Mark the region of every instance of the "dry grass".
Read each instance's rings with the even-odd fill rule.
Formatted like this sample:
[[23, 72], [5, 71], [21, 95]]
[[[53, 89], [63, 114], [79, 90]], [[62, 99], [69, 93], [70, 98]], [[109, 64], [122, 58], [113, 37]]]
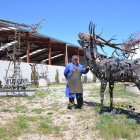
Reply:
[[[93, 82], [88, 84], [84, 84], [84, 102], [86, 110], [87, 111], [83, 111], [77, 108], [75, 113], [67, 109], [68, 100], [65, 96], [65, 85], [50, 85], [45, 89], [38, 88], [34, 96], [28, 97], [1, 97], [0, 100], [0, 139], [6, 140], [17, 139], [21, 140], [22, 139], [32, 140], [33, 139], [37, 140], [56, 139], [65, 139], [69, 140], [78, 139], [86, 139], [90, 140], [95, 139], [124, 139], [140, 139], [140, 129], [139, 125], [135, 124], [134, 119], [126, 119], [129, 117], [129, 113], [126, 109], [126, 105], [131, 105], [135, 108], [138, 115], [140, 114], [140, 95], [136, 95], [124, 92], [124, 88], [123, 85], [116, 85], [114, 91], [114, 107], [121, 111], [124, 115], [116, 116], [112, 116], [109, 114], [98, 115], [100, 100], [100, 96], [99, 91], [100, 87], [95, 85]], [[104, 98], [105, 110], [109, 105], [109, 98], [108, 87], [105, 92], [105, 100]]]

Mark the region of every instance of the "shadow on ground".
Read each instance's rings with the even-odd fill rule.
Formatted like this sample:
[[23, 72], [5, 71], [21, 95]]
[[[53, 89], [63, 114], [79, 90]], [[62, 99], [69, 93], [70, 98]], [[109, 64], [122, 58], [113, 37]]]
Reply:
[[[134, 112], [134, 113], [128, 110], [127, 111], [127, 107], [126, 110], [122, 108], [117, 107], [119, 108], [115, 108], [117, 112], [115, 113], [113, 113], [109, 112], [109, 106], [104, 106], [104, 112], [102, 113], [108, 113], [112, 115], [120, 115], [120, 116], [124, 115], [125, 117], [125, 118], [129, 119], [133, 119], [137, 122], [136, 123], [140, 124], [140, 113], [136, 112]], [[90, 107], [99, 107], [100, 109], [100, 103], [92, 102], [90, 102], [84, 101], [84, 105]]]

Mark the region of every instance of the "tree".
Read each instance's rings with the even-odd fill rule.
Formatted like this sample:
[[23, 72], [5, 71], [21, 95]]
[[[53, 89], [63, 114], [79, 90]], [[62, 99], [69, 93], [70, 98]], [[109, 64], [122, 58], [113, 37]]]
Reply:
[[93, 75], [93, 82], [96, 82], [96, 77], [97, 76]]
[[84, 83], [87, 83], [87, 75], [84, 75]]
[[59, 83], [59, 73], [58, 69], [56, 69], [55, 82], [58, 83]]

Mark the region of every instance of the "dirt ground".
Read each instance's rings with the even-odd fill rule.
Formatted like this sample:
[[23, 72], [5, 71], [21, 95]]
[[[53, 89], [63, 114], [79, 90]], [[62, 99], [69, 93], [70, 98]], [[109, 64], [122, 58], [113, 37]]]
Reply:
[[[87, 84], [84, 84], [84, 104], [86, 111], [80, 110], [82, 109], [77, 109], [73, 112], [67, 108], [68, 102], [68, 98], [65, 97], [65, 85], [53, 85], [46, 87], [36, 89], [35, 95], [30, 97], [0, 97], [0, 111], [1, 109], [0, 116], [0, 131], [3, 135], [1, 133], [1, 139], [5, 139], [32, 140], [72, 140], [74, 139], [79, 140], [83, 139], [92, 140], [94, 139], [97, 140], [104, 139], [100, 135], [99, 129], [96, 129], [96, 124], [98, 120], [98, 115], [94, 109], [94, 107], [100, 103], [100, 99], [99, 90], [100, 83], [91, 83]], [[117, 102], [125, 102], [129, 99], [119, 97], [114, 99]], [[105, 96], [105, 105], [109, 105], [109, 99]], [[136, 110], [140, 112], [139, 105], [135, 104]], [[129, 102], [134, 102], [135, 98], [136, 97], [132, 97]], [[22, 122], [26, 123], [27, 128], [25, 125], [21, 126]], [[2, 132], [4, 127], [7, 131]], [[139, 100], [136, 101], [139, 103]], [[23, 119], [20, 118], [23, 117]], [[77, 105], [76, 101], [75, 102]]]

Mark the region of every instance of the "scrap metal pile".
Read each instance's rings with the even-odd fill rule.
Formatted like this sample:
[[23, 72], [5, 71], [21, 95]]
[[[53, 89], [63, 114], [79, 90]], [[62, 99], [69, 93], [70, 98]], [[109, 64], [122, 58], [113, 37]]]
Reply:
[[[97, 78], [101, 80], [101, 88], [100, 92], [101, 100], [101, 108], [100, 113], [104, 112], [103, 111], [103, 108], [104, 92], [106, 88], [107, 82], [109, 82], [110, 103], [110, 111], [112, 110], [113, 104], [113, 94], [114, 82], [134, 82], [135, 84], [138, 88], [140, 91], [140, 59], [131, 60], [131, 59], [126, 59], [130, 56], [132, 58], [132, 57], [136, 50], [137, 48], [140, 41], [138, 39], [134, 39], [134, 33], [126, 42], [122, 43], [109, 43], [113, 40], [116, 40], [112, 36], [108, 41], [100, 37], [102, 31], [99, 35], [95, 34], [95, 27], [96, 25], [91, 22], [90, 21], [89, 27], [89, 31], [90, 35], [80, 32], [78, 36], [81, 39], [77, 41], [82, 47], [84, 51], [87, 64], [91, 66], [90, 70]], [[101, 58], [97, 50], [97, 46], [101, 47], [101, 48], [104, 52], [103, 48], [105, 44], [106, 45], [115, 49], [116, 50], [112, 53], [112, 57], [108, 58]], [[115, 57], [114, 53], [118, 53], [117, 50], [121, 51], [119, 52], [121, 53], [117, 54], [118, 58]], [[118, 45], [122, 45], [119, 48]]]
[[[26, 45], [27, 45], [27, 42], [28, 34], [21, 29], [21, 27], [25, 29], [26, 32], [29, 27], [31, 29], [33, 33], [35, 33], [39, 30], [38, 27], [38, 26], [43, 19], [40, 20], [37, 24], [33, 25], [22, 24], [5, 20], [0, 19], [0, 22], [5, 24], [9, 26], [12, 25], [12, 27], [8, 27], [9, 30], [11, 28], [15, 30], [15, 35], [13, 35], [9, 36], [8, 41], [8, 42], [11, 41], [10, 43], [5, 43], [3, 44], [1, 43], [0, 51], [7, 51], [7, 58], [6, 58], [9, 62], [9, 65], [7, 70], [6, 71], [6, 77], [5, 75], [4, 80], [3, 89], [7, 88], [15, 90], [15, 89], [19, 90], [19, 88], [25, 90], [26, 86], [27, 86], [27, 82], [28, 82], [26, 78], [23, 78], [21, 68], [20, 70], [21, 58], [20, 60], [21, 51], [20, 53], [21, 46]], [[8, 76], [9, 69], [11, 64], [12, 61], [14, 65], [14, 68], [12, 69], [13, 73], [12, 77]], [[4, 59], [6, 59], [5, 58], [1, 58]], [[16, 27], [13, 27], [14, 26]]]

